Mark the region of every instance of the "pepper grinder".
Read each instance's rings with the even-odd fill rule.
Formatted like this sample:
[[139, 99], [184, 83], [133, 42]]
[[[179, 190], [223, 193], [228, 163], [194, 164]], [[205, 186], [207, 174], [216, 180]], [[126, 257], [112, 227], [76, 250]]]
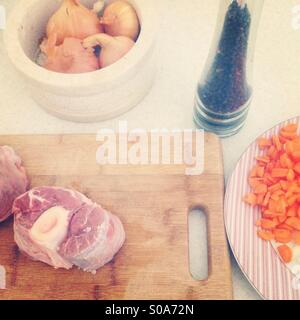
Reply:
[[252, 78], [254, 50], [257, 36], [257, 32], [264, 0], [221, 0], [216, 31], [204, 71], [197, 87], [194, 112], [194, 120], [197, 126], [207, 131], [213, 132], [222, 137], [227, 137], [237, 133], [243, 126], [246, 120], [253, 93]]

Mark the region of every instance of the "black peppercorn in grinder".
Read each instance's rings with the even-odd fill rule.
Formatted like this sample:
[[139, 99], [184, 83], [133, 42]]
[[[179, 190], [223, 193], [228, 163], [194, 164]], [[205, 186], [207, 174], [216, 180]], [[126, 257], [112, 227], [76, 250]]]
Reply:
[[264, 0], [221, 0], [217, 26], [214, 39], [206, 65], [201, 79], [197, 87], [194, 115], [194, 119], [197, 126], [204, 129], [215, 133], [222, 137], [228, 137], [238, 132], [244, 124], [247, 116], [253, 92], [252, 81], [253, 60], [256, 37]]

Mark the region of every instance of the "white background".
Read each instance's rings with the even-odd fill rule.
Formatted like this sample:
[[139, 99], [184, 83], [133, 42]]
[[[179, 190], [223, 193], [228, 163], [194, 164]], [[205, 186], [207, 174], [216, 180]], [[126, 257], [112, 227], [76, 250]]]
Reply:
[[[159, 72], [154, 86], [149, 94], [139, 106], [119, 118], [106, 122], [91, 124], [76, 124], [57, 119], [47, 114], [36, 105], [27, 94], [25, 84], [18, 76], [12, 68], [6, 56], [2, 41], [2, 36], [0, 32], [0, 134], [41, 133], [95, 133], [98, 129], [103, 127], [114, 128], [118, 126], [118, 120], [128, 120], [130, 128], [142, 127], [147, 128], [189, 128], [194, 127], [192, 116], [193, 103], [196, 85], [207, 56], [214, 29], [219, 0], [152, 0], [157, 2], [157, 6], [162, 5], [164, 13], [158, 37], [159, 61]], [[234, 167], [237, 160], [251, 141], [268, 128], [283, 120], [300, 114], [300, 30], [295, 30], [292, 26], [292, 10], [295, 5], [300, 5], [300, 0], [266, 0], [259, 31], [257, 45], [255, 61], [255, 95], [246, 126], [237, 136], [223, 140], [226, 179]], [[257, 299], [260, 298], [248, 283], [232, 258], [234, 293], [236, 299]], [[9, 11], [17, 0], [0, 0], [0, 5], [4, 5]]]

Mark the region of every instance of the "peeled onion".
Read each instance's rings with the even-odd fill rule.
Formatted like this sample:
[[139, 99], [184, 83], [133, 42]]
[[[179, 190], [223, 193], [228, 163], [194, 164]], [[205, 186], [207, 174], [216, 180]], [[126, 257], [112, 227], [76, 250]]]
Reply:
[[99, 59], [100, 68], [104, 68], [114, 63], [120, 59], [127, 54], [130, 49], [134, 46], [135, 42], [131, 39], [123, 36], [113, 37], [103, 33], [86, 38], [83, 42], [83, 46], [86, 48], [91, 48], [99, 45], [101, 48]]
[[55, 33], [57, 37], [57, 45], [62, 44], [65, 38], [77, 38], [82, 40], [87, 37], [91, 35], [96, 34], [103, 31], [102, 27], [96, 13], [82, 5], [79, 0], [64, 0], [60, 7], [49, 20], [47, 26], [47, 37], [49, 38], [51, 34]]
[[139, 19], [135, 10], [132, 5], [125, 1], [121, 0], [116, 0], [107, 6], [104, 10], [103, 17], [99, 19], [101, 23], [104, 27], [105, 33], [106, 33], [112, 36], [125, 36], [130, 38], [135, 41], [137, 40], [140, 30], [140, 26]]
[[52, 34], [49, 39], [44, 40], [41, 45], [41, 50], [46, 56], [46, 60], [43, 67], [47, 69], [55, 72], [66, 73], [82, 73], [94, 71], [99, 69], [99, 63], [97, 57], [96, 57], [92, 48], [85, 49], [82, 44], [81, 40], [74, 38], [65, 38], [62, 44], [58, 46], [56, 44], [56, 35]]

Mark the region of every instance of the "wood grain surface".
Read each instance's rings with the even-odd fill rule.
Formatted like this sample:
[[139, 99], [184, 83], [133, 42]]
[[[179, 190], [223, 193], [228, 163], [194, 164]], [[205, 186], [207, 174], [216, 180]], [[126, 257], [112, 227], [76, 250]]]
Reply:
[[[0, 226], [0, 265], [4, 266], [7, 272], [7, 290], [0, 290], [0, 299], [94, 299], [98, 300], [117, 299], [232, 299], [231, 272], [223, 220], [223, 204], [224, 188], [222, 158], [219, 138], [207, 133], [205, 139], [205, 170], [201, 176], [186, 176], [182, 166], [168, 165], [134, 165], [108, 165], [100, 166], [96, 161], [96, 152], [99, 145], [94, 135], [46, 135], [24, 136], [0, 136], [0, 145], [11, 145], [23, 159], [33, 186], [50, 185], [76, 189], [119, 216], [124, 224], [127, 236], [125, 244], [113, 261], [98, 271], [96, 275], [89, 274], [75, 268], [71, 270], [56, 270], [42, 263], [32, 261], [27, 257], [20, 253], [13, 239], [12, 220], [8, 221]], [[189, 272], [188, 227], [188, 211], [199, 206], [206, 211], [208, 218], [209, 267], [209, 278], [204, 281], [196, 281]]]

